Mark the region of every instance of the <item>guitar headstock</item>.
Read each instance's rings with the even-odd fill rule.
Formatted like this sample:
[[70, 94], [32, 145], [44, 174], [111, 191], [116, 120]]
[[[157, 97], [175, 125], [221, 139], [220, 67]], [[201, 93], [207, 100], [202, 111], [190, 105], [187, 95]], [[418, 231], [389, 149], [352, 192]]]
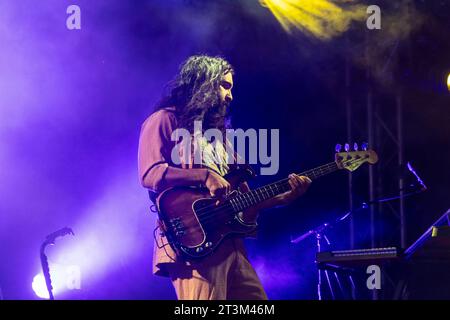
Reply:
[[358, 150], [357, 144], [354, 144], [354, 151], [349, 151], [349, 145], [345, 143], [345, 152], [340, 152], [340, 145], [337, 146], [336, 149], [335, 161], [339, 169], [345, 169], [351, 172], [357, 170], [363, 163], [375, 164], [378, 160], [378, 156], [375, 151], [371, 150], [367, 150], [367, 144], [363, 144], [363, 150], [359, 151]]

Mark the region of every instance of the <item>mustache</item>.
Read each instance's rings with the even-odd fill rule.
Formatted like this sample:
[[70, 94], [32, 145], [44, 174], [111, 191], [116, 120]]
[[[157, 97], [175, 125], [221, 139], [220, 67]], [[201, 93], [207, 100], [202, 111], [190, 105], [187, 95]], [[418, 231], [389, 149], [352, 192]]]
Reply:
[[220, 103], [220, 109], [221, 115], [222, 113], [225, 117], [229, 112], [229, 108], [231, 103], [231, 101], [228, 101], [226, 100]]

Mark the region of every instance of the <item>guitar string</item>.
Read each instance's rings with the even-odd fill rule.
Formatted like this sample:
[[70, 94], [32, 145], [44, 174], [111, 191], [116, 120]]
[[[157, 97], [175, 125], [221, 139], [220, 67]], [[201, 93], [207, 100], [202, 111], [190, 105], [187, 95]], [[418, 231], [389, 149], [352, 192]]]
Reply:
[[[200, 218], [205, 215], [209, 215], [214, 216], [215, 211], [220, 211], [225, 205], [229, 207], [234, 205], [228, 199], [225, 204], [217, 206], [215, 204], [207, 206], [198, 210], [197, 213], [197, 217]], [[281, 187], [286, 187], [290, 178], [286, 178], [268, 185], [261, 188], [266, 188], [273, 192], [272, 186], [277, 184]], [[318, 168], [324, 168], [320, 170], [321, 171], [325, 170], [325, 172], [326, 173], [330, 173], [337, 169], [337, 165], [333, 170], [333, 171], [327, 172], [326, 171], [330, 169], [330, 167], [334, 167], [335, 163], [331, 163]], [[261, 192], [265, 192], [270, 196], [266, 200], [271, 198], [276, 195], [270, 195], [269, 190], [265, 190]], [[249, 193], [247, 192], [243, 194], [244, 196], [243, 201], [251, 203], [250, 199], [246, 200], [245, 195]], [[306, 171], [301, 174], [305, 174], [308, 172], [313, 171], [319, 171], [318, 169], [314, 169]], [[346, 161], [346, 164], [356, 161], [356, 160], [352, 159]], [[234, 212], [234, 208], [230, 208], [233, 210]], [[252, 190], [251, 192], [256, 190]], [[215, 208], [211, 210], [211, 208]], [[261, 195], [264, 196], [264, 194]]]
[[[235, 210], [230, 202], [228, 202], [218, 207], [214, 205], [211, 207], [215, 207], [215, 209], [205, 212], [201, 215], [196, 214], [199, 221], [202, 226], [210, 226], [213, 224], [222, 224], [222, 222], [219, 218], [229, 215], [230, 217], [234, 215], [235, 214]], [[192, 233], [196, 233], [197, 231], [191, 229], [187, 229], [184, 231], [187, 231], [192, 234]]]
[[[229, 204], [228, 202], [227, 206], [223, 205], [220, 209], [211, 210], [210, 212], [204, 213], [200, 217], [198, 216], [199, 221], [204, 225], [208, 225], [212, 222], [220, 222], [220, 220], [216, 218], [218, 218], [227, 215], [231, 216], [235, 214], [235, 211], [230, 202]], [[288, 185], [288, 181], [284, 184]], [[238, 210], [240, 211], [244, 211], [245, 209], [243, 210]]]
[[[220, 206], [212, 205], [203, 208], [203, 214], [197, 214], [197, 218], [202, 226], [211, 226], [211, 224], [221, 224], [223, 223], [218, 217], [226, 214], [231, 216], [235, 214], [235, 209], [232, 205], [228, 200], [226, 203]], [[289, 177], [278, 182], [273, 183], [269, 185], [265, 186], [266, 188], [273, 185], [278, 184], [285, 187], [287, 183], [288, 185]], [[357, 161], [352, 159], [345, 162], [346, 164], [351, 163]], [[209, 212], [205, 212], [205, 209], [212, 208], [213, 206], [214, 210], [209, 210]], [[194, 233], [194, 230], [188, 228], [189, 233]], [[334, 167], [334, 170], [324, 173], [326, 174], [330, 173], [336, 170]], [[331, 168], [325, 166], [325, 171]], [[318, 170], [308, 170], [313, 172]], [[306, 175], [307, 170], [303, 175]], [[317, 169], [324, 167], [323, 166]], [[333, 165], [333, 163], [330, 164]], [[322, 172], [319, 173], [322, 174]]]
[[[202, 224], [210, 224], [210, 222], [217, 221], [217, 217], [227, 214], [227, 215], [231, 215], [235, 213], [235, 210], [230, 201], [228, 200], [226, 203], [220, 206], [215, 205], [210, 205], [200, 209], [197, 213], [197, 217]], [[282, 186], [287, 186], [289, 179], [289, 177], [265, 186], [266, 188], [273, 185], [278, 184]], [[336, 163], [331, 163], [320, 167], [317, 169], [309, 170], [304, 173], [311, 171], [318, 171], [319, 168], [325, 169], [325, 171], [335, 164]], [[355, 159], [346, 160], [346, 164], [356, 161]], [[336, 166], [330, 173], [334, 171], [338, 167]], [[211, 210], [207, 210], [211, 208], [215, 208]], [[202, 213], [199, 212], [202, 211]]]
[[[206, 221], [210, 218], [212, 219], [217, 217], [217, 213], [221, 214], [219, 212], [223, 209], [231, 210], [232, 211], [227, 213], [235, 213], [235, 209], [232, 203], [231, 204], [231, 200], [227, 200], [227, 202], [219, 206], [215, 206], [215, 205], [208, 207], [211, 208], [218, 208], [216, 209], [208, 210], [204, 210], [201, 214], [197, 214], [198, 220], [202, 219], [202, 221]], [[284, 187], [288, 185], [288, 182], [285, 182], [281, 185]], [[237, 208], [238, 212], [246, 210], [244, 209], [240, 210], [239, 207]], [[271, 194], [267, 193], [270, 197], [265, 200], [269, 199], [275, 196], [271, 196], [269, 195]], [[250, 200], [247, 201], [250, 203]]]
[[[226, 203], [220, 206], [212, 205], [202, 208], [202, 212], [200, 215], [200, 209], [197, 213], [197, 219], [202, 220], [202, 224], [210, 222], [213, 218], [215, 222], [216, 218], [220, 215], [227, 214], [235, 214], [235, 209], [229, 199]], [[287, 178], [271, 184], [266, 186], [267, 187], [274, 184], [279, 184], [283, 187], [287, 186], [289, 178]], [[357, 161], [354, 159], [346, 160], [346, 164]], [[325, 166], [330, 166], [336, 163], [332, 163]], [[209, 211], [208, 209], [210, 208], [215, 208]], [[251, 203], [251, 200], [247, 200]], [[334, 172], [330, 171], [329, 173]], [[244, 201], [246, 201], [245, 199], [244, 197]], [[206, 215], [206, 217], [202, 219]], [[311, 171], [313, 170], [308, 170]]]
[[[248, 198], [245, 198], [245, 195], [255, 191], [263, 188], [265, 190], [261, 190], [261, 196], [264, 197], [264, 193], [270, 196], [262, 201], [264, 201], [273, 197], [276, 196], [269, 193], [274, 191], [273, 187], [274, 185], [276, 189], [280, 188], [275, 186], [278, 185], [281, 187], [286, 187], [289, 180], [289, 177], [281, 180], [253, 190], [241, 194], [243, 201], [251, 203], [252, 200]], [[325, 173], [330, 173], [336, 170], [338, 167], [334, 167], [335, 163], [331, 163], [320, 167], [316, 169], [306, 171], [300, 175], [305, 175], [309, 172], [313, 172], [320, 171], [320, 175], [321, 174]], [[214, 211], [208, 209], [212, 208], [216, 208], [221, 207], [214, 204], [199, 209], [197, 212], [197, 216], [200, 217], [204, 214], [209, 214]], [[326, 172], [332, 167], [333, 171]], [[234, 205], [228, 200], [226, 201], [231, 205]], [[348, 160], [347, 162], [354, 161], [352, 160]], [[321, 176], [316, 174], [319, 178]], [[323, 168], [321, 169], [319, 171], [319, 168]], [[258, 194], [257, 195], [259, 198]]]
[[[244, 198], [243, 197], [243, 201], [247, 202], [246, 198], [245, 200], [245, 195], [258, 190], [262, 191], [261, 192], [261, 196], [264, 197], [264, 193], [265, 193], [270, 196], [268, 198], [263, 200], [263, 201], [275, 196], [276, 195], [269, 195], [269, 191], [272, 191], [273, 191], [274, 185], [277, 189], [276, 185], [279, 185], [283, 187], [288, 183], [289, 179], [290, 178], [286, 178], [267, 185], [241, 194]], [[327, 174], [326, 170], [328, 170], [336, 163], [331, 163], [333, 164], [328, 164], [326, 168], [325, 167], [325, 166], [320, 167], [316, 169], [306, 171], [300, 175], [305, 175], [309, 172], [320, 171], [320, 174], [325, 173], [321, 171], [325, 171]], [[209, 209], [212, 208], [217, 208], [218, 206], [214, 204], [199, 209], [197, 212], [197, 216], [202, 216], [203, 211], [207, 214], [211, 213], [210, 212]], [[333, 167], [333, 171], [328, 172], [330, 173], [334, 171], [336, 169], [334, 168]], [[251, 200], [247, 198], [250, 203], [252, 201]], [[324, 168], [319, 170], [319, 168], [321, 168], [324, 167]], [[227, 200], [228, 203], [231, 200]], [[261, 190], [259, 189], [263, 189], [265, 190]], [[269, 189], [270, 190], [266, 190], [265, 189]], [[232, 205], [231, 202], [230, 205]], [[290, 190], [285, 190], [288, 191]]]

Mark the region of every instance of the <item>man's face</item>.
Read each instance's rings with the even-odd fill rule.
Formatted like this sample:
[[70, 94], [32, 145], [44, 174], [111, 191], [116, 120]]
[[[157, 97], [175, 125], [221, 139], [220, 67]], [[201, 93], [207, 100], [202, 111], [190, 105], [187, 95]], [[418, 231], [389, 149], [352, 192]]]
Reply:
[[220, 101], [222, 105], [228, 105], [232, 100], [233, 99], [231, 91], [233, 86], [233, 78], [231, 72], [225, 73], [222, 77], [219, 88], [219, 93]]

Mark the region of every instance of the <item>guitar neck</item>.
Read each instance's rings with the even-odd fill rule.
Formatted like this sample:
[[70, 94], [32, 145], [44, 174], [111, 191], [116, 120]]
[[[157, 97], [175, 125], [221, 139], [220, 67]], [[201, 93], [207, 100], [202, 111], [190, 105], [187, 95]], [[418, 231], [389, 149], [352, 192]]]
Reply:
[[[264, 201], [291, 190], [291, 188], [288, 182], [290, 178], [285, 178], [285, 179], [263, 186], [239, 195], [230, 199], [231, 204], [236, 211], [242, 211]], [[297, 174], [301, 176], [306, 176], [312, 180], [339, 170], [338, 165], [334, 162], [332, 162], [301, 173]]]

